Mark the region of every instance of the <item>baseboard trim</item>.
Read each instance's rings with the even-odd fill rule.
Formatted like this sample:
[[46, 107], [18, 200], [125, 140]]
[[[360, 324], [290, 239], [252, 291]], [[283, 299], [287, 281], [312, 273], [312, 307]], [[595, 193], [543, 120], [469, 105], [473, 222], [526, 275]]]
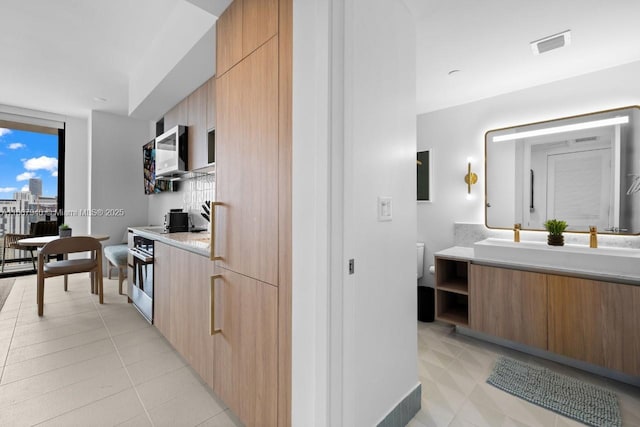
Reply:
[[387, 415], [384, 419], [378, 423], [377, 427], [404, 427], [410, 422], [421, 408], [421, 383], [418, 383], [415, 388], [406, 395]]

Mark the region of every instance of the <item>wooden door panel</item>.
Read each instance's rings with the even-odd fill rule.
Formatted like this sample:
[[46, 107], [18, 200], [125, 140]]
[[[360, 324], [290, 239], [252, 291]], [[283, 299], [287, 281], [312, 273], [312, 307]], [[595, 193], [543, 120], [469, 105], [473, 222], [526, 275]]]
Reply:
[[549, 350], [573, 358], [620, 371], [633, 375], [640, 375], [640, 318], [637, 314], [640, 307], [640, 287], [569, 277], [549, 275]]
[[234, 0], [219, 18], [216, 23], [216, 73], [218, 77], [223, 74], [242, 59], [242, 26], [243, 0]]
[[172, 341], [171, 336], [171, 318], [170, 314], [171, 310], [171, 272], [173, 265], [171, 261], [170, 247], [162, 243], [156, 241], [154, 244], [154, 298], [153, 302], [154, 306], [154, 325], [165, 337], [170, 342]]
[[277, 286], [278, 258], [278, 94], [277, 36], [258, 49], [229, 72], [217, 79], [217, 99], [216, 200], [222, 204], [216, 208], [215, 241], [215, 253], [222, 258], [217, 265]]
[[243, 0], [242, 21], [242, 56], [245, 57], [276, 34], [278, 30], [278, 0]]
[[547, 349], [547, 289], [546, 275], [542, 274], [494, 267], [483, 266], [471, 264], [471, 272], [469, 298], [470, 310], [469, 321], [472, 329], [513, 341], [544, 349]]
[[207, 138], [207, 98], [208, 86], [206, 82], [187, 97], [188, 103], [188, 166], [189, 170], [200, 168], [208, 164]]
[[277, 422], [277, 305], [278, 291], [276, 287], [269, 285], [224, 269], [217, 269], [222, 278], [216, 280], [215, 290], [216, 296], [216, 324], [222, 331], [214, 336], [214, 390], [221, 398], [247, 426], [274, 426]]

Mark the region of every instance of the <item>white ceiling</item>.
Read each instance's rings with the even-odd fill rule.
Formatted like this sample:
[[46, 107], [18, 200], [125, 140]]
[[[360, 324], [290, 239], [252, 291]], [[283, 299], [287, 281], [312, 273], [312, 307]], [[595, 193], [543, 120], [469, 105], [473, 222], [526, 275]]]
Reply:
[[[583, 74], [635, 61], [640, 60], [640, 0], [404, 0], [416, 19], [417, 33], [417, 95], [418, 113], [432, 111]], [[572, 44], [568, 47], [535, 56], [531, 53], [529, 42], [571, 29]], [[449, 76], [448, 71], [459, 68], [459, 73]]]
[[[197, 42], [193, 33], [187, 47], [180, 52], [163, 52], [158, 47], [158, 39], [166, 38], [166, 28], [177, 27], [171, 17], [180, 16], [181, 27], [173, 30], [175, 39], [183, 38], [181, 28], [193, 31], [194, 22], [199, 22], [201, 34], [198, 39], [208, 31], [204, 27], [205, 18], [210, 28], [231, 0], [32, 0], [0, 0], [0, 104], [8, 105], [75, 116], [87, 116], [92, 109], [126, 115], [138, 105], [129, 106], [131, 76], [137, 70], [160, 60], [168, 72], [187, 54], [187, 50]], [[147, 111], [147, 118], [156, 119], [157, 111]], [[172, 102], [165, 111], [185, 96], [183, 92], [178, 99], [165, 101]], [[94, 97], [105, 98], [106, 102], [95, 101]], [[214, 73], [212, 69], [207, 71], [209, 77]], [[213, 59], [213, 45], [210, 50]], [[166, 57], [157, 58], [164, 53]]]
[[[0, 0], [0, 104], [8, 105], [76, 116], [86, 116], [92, 109], [154, 120], [212, 74], [214, 49], [209, 49], [207, 61], [188, 61], [188, 52], [173, 54], [174, 68], [163, 58], [166, 77], [147, 94], [138, 87], [140, 71], [155, 65], [158, 60], [158, 46], [167, 33], [166, 28], [177, 25], [170, 17], [179, 9], [201, 23], [213, 22], [232, 0]], [[640, 0], [404, 0], [415, 17], [417, 29], [417, 91], [418, 113], [441, 109], [634, 61], [640, 60]], [[537, 56], [531, 53], [529, 42], [568, 29], [572, 30], [572, 43], [569, 47]], [[192, 38], [183, 42], [192, 47], [192, 56], [202, 56], [203, 40], [211, 40], [213, 32], [210, 28], [199, 44]], [[193, 20], [181, 18], [186, 29]], [[202, 64], [199, 75], [191, 64]], [[454, 68], [462, 71], [451, 76], [447, 73]], [[94, 97], [107, 98], [106, 102], [95, 101]], [[179, 38], [182, 32], [177, 29], [174, 37]]]

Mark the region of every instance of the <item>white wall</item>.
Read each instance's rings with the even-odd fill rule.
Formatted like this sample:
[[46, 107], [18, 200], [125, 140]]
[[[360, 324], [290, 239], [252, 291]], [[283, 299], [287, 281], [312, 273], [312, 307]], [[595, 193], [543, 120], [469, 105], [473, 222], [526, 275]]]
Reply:
[[[67, 117], [65, 121], [65, 210], [68, 212], [77, 212], [85, 210], [89, 207], [88, 195], [89, 191], [88, 181], [89, 165], [88, 159], [89, 143], [89, 138], [88, 121], [84, 118], [77, 118]], [[65, 222], [73, 229], [73, 233], [77, 235], [88, 233], [88, 226], [89, 220], [88, 216], [75, 216], [65, 215]]]
[[[345, 4], [345, 122], [344, 179], [345, 221], [344, 234], [345, 260], [355, 258], [355, 274], [344, 276], [344, 400], [345, 426], [372, 426], [378, 423], [409, 393], [418, 385], [417, 362], [416, 279], [416, 79], [415, 25], [405, 3], [394, 0], [347, 0]], [[379, 222], [377, 204], [378, 196], [392, 197], [392, 221]]]
[[104, 244], [113, 244], [121, 242], [127, 226], [147, 225], [147, 213], [148, 205], [143, 186], [142, 163], [142, 145], [150, 139], [149, 122], [92, 110], [90, 118], [90, 194], [89, 201], [91, 209], [100, 209], [104, 211], [116, 209], [124, 210], [124, 216], [94, 216], [90, 218], [89, 231], [94, 234], [108, 234], [111, 239]]
[[[438, 196], [433, 204], [418, 204], [418, 240], [425, 242], [427, 266], [433, 264], [433, 252], [454, 245], [453, 222], [484, 223], [484, 173], [481, 161], [484, 157], [484, 134], [488, 130], [625, 106], [640, 104], [640, 85], [636, 84], [640, 70], [640, 61], [629, 64], [487, 99], [418, 116], [418, 151], [428, 147], [435, 148], [433, 180]], [[478, 183], [472, 190], [476, 198], [470, 201], [465, 199], [466, 187], [464, 180], [466, 160], [469, 155], [479, 159], [475, 167], [479, 177]], [[428, 284], [433, 284], [433, 275], [425, 275]]]
[[[331, 142], [329, 135], [329, 73], [330, 67], [329, 26], [329, 0], [319, 0], [312, 2], [304, 0], [293, 0], [293, 99], [292, 222], [292, 426], [339, 426], [341, 414], [336, 413], [332, 423], [329, 396], [340, 403], [342, 383], [335, 384], [334, 393], [330, 391], [329, 371], [331, 348], [328, 320], [330, 308], [328, 297], [330, 285], [330, 272], [329, 250], [332, 233], [336, 234], [329, 224], [329, 212], [331, 208], [328, 185], [330, 169], [329, 154]], [[337, 364], [333, 368], [340, 370]]]
[[[292, 422], [293, 426], [375, 426], [418, 384], [417, 365], [415, 259], [416, 216], [415, 211], [416, 174], [415, 161], [415, 40], [414, 25], [402, 2], [387, 0], [320, 0], [313, 2], [294, 0], [293, 103], [293, 251]], [[393, 222], [378, 222], [376, 204], [378, 195], [393, 197]], [[351, 276], [347, 274], [347, 258], [355, 258], [356, 273]]]

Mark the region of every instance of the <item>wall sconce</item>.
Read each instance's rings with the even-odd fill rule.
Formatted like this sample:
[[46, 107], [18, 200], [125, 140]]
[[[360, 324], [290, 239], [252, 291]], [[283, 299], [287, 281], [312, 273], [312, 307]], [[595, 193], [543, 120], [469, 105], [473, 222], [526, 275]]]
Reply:
[[471, 193], [471, 185], [476, 184], [478, 179], [477, 174], [472, 172], [471, 169], [471, 163], [472, 159], [468, 158], [467, 160], [468, 164], [467, 173], [464, 178], [465, 183], [467, 184], [468, 194], [469, 196]]

